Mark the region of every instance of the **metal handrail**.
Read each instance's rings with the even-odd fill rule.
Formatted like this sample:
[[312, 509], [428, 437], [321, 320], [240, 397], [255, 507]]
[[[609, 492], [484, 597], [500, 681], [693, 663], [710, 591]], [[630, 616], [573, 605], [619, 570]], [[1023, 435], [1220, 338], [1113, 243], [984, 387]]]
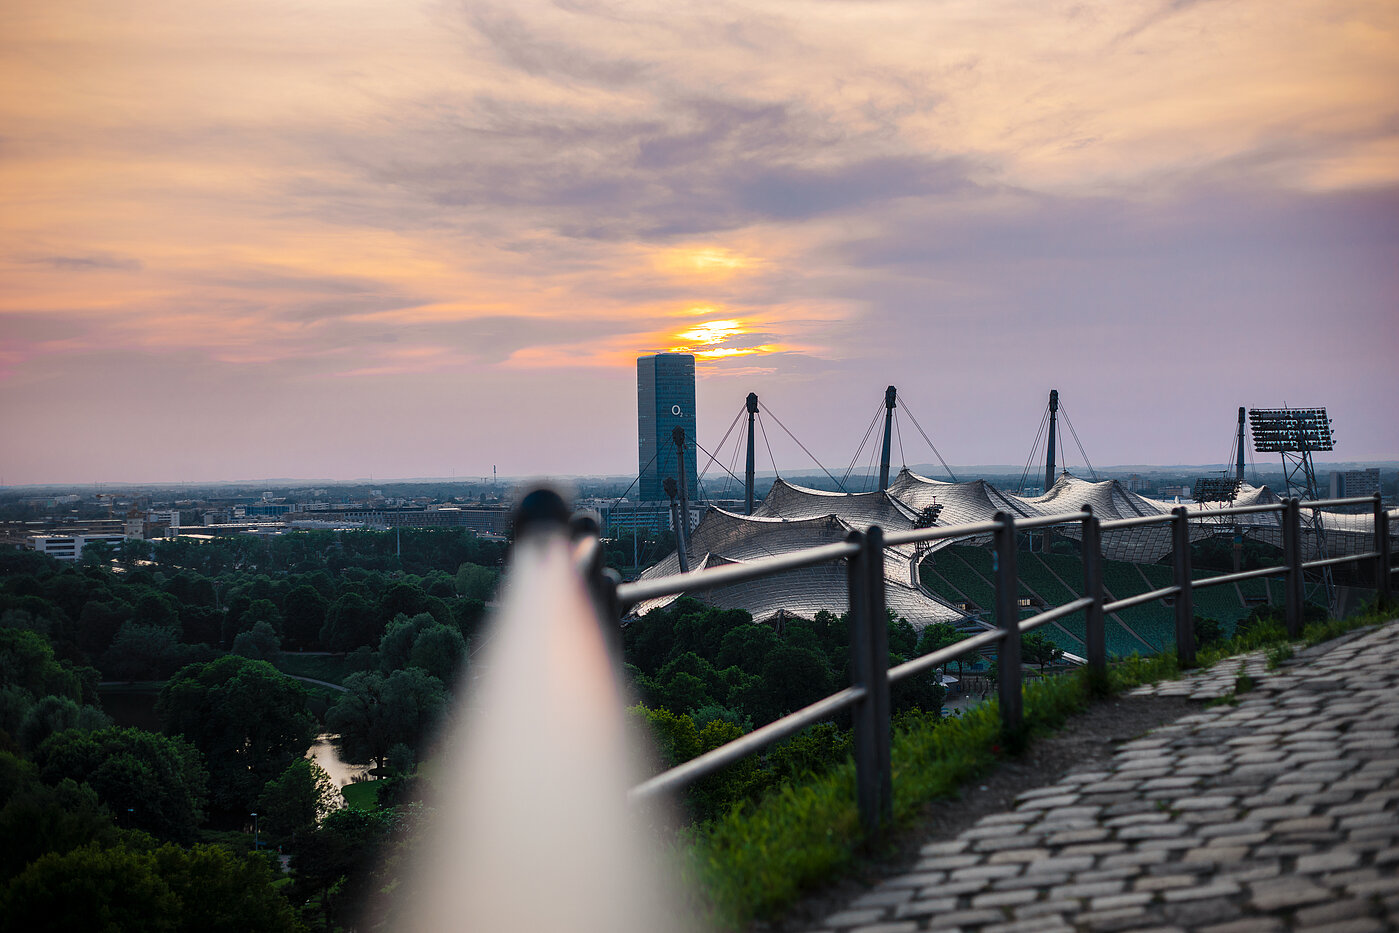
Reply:
[[823, 720], [865, 698], [868, 692], [862, 687], [852, 685], [710, 751], [655, 776], [630, 790], [627, 797], [632, 800], [640, 800], [683, 787], [758, 751], [770, 744]]
[[1068, 603], [1043, 611], [1033, 616], [1020, 620], [1018, 626], [1021, 633], [1025, 633], [1057, 619], [1065, 617], [1086, 608], [1094, 603], [1094, 599], [1090, 597], [1082, 597]]
[[[1088, 506], [1078, 512], [1024, 518], [998, 512], [995, 520], [884, 533], [877, 525], [851, 535], [849, 540], [755, 560], [622, 584], [602, 581], [595, 589], [612, 612], [654, 598], [709, 590], [796, 569], [843, 560], [848, 563], [853, 662], [858, 682], [646, 781], [629, 791], [629, 799], [640, 800], [680, 789], [845, 708], [855, 708], [857, 790], [863, 822], [872, 832], [889, 820], [891, 811], [888, 690], [891, 684], [989, 646], [999, 645], [1004, 662], [999, 665], [1002, 726], [1010, 734], [1022, 727], [1019, 699], [1021, 676], [1019, 635], [1084, 609], [1087, 615], [1088, 665], [1096, 670], [1104, 670], [1103, 614], [1175, 596], [1177, 648], [1183, 667], [1194, 664], [1194, 637], [1191, 594], [1197, 589], [1281, 574], [1286, 580], [1285, 617], [1290, 635], [1301, 633], [1301, 580], [1304, 570], [1374, 560], [1380, 597], [1390, 598], [1392, 572], [1388, 513], [1376, 496], [1314, 501], [1303, 506], [1294, 498], [1275, 503], [1206, 510], [1173, 509], [1172, 513], [1099, 521]], [[996, 576], [998, 626], [888, 669], [884, 625], [883, 549], [887, 547], [994, 533], [999, 558]], [[1111, 602], [1103, 599], [1100, 546], [1084, 554], [1086, 595], [1023, 619], [1019, 618], [1016, 537], [1018, 531], [1081, 522], [1085, 542], [1098, 542], [1102, 532], [1171, 523], [1175, 584]], [[1190, 575], [1188, 523], [1204, 517], [1281, 512], [1285, 564], [1194, 580]], [[1372, 504], [1376, 549], [1348, 556], [1303, 562], [1300, 555], [1299, 509], [1368, 504]], [[580, 571], [590, 565], [599, 573], [598, 550], [584, 546], [576, 552]]]
[[1110, 613], [1156, 600], [1178, 595], [1182, 592], [1180, 586], [1172, 585], [1165, 587], [1105, 603], [1102, 608], [1105, 613]]
[[747, 562], [700, 569], [670, 576], [621, 584], [617, 588], [617, 598], [625, 606], [660, 597], [707, 590], [755, 579], [785, 571], [807, 567], [853, 556], [858, 550], [858, 545], [848, 542], [816, 546], [787, 554], [776, 555]]
[[907, 661], [889, 670], [888, 677], [891, 683], [928, 669], [942, 666], [984, 646], [999, 643], [1005, 636], [1005, 631], [1001, 629], [992, 629], [961, 640], [951, 645]]

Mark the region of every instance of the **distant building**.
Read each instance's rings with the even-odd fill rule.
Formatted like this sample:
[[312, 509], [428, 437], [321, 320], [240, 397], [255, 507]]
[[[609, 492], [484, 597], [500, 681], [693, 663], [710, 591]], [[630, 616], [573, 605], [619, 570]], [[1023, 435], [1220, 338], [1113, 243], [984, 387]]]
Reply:
[[1380, 491], [1380, 472], [1377, 467], [1363, 470], [1339, 471], [1330, 472], [1329, 498], [1347, 498], [1373, 495]]
[[683, 427], [687, 440], [683, 466], [689, 496], [695, 497], [697, 489], [697, 475], [695, 439], [695, 360], [692, 354], [662, 353], [637, 358], [639, 466], [638, 498], [644, 502], [667, 501], [663, 483], [667, 477], [680, 478], [677, 450], [672, 438], [674, 428]]
[[30, 549], [46, 554], [60, 560], [75, 561], [80, 559], [84, 546], [96, 543], [103, 543], [114, 549], [118, 548], [125, 539], [125, 535], [116, 533], [97, 533], [93, 534], [49, 535], [33, 535], [28, 538], [28, 545]]

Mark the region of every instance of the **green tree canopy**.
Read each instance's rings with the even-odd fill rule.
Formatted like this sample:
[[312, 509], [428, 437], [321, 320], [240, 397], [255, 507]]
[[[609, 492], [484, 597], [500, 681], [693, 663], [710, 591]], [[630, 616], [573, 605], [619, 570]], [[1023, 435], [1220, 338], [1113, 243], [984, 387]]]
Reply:
[[272, 625], [265, 621], [257, 621], [249, 631], [240, 632], [233, 640], [232, 653], [242, 657], [271, 662], [276, 660], [280, 653], [280, 639]]
[[420, 668], [406, 668], [387, 675], [374, 671], [351, 674], [345, 681], [346, 691], [326, 715], [329, 730], [340, 733], [342, 754], [350, 761], [384, 763], [389, 747], [401, 741], [419, 755], [448, 708], [449, 697], [443, 683]]
[[344, 804], [343, 796], [325, 771], [313, 760], [302, 758], [292, 762], [283, 773], [268, 783], [259, 797], [256, 806], [266, 832], [273, 838], [294, 846], [309, 837], [321, 820]]
[[168, 733], [182, 735], [205, 755], [211, 781], [213, 803], [224, 810], [242, 809], [254, 800], [265, 784], [306, 752], [317, 730], [314, 718], [306, 709], [307, 693], [301, 685], [264, 662], [229, 656], [207, 663], [190, 665], [174, 675], [161, 691], [158, 707], [164, 717]]
[[209, 778], [199, 752], [185, 740], [136, 729], [115, 727], [93, 731], [70, 730], [53, 735], [40, 746], [33, 758], [45, 783], [55, 784], [65, 779], [88, 783], [125, 827], [141, 828], [161, 838], [183, 843], [191, 843], [204, 816]]

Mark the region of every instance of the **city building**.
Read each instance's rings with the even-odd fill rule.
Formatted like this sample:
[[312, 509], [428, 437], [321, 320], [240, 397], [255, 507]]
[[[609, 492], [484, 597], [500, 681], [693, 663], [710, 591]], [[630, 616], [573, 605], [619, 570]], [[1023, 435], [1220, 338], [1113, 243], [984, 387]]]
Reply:
[[119, 548], [127, 536], [119, 533], [96, 533], [88, 534], [53, 535], [49, 534], [30, 536], [27, 540], [28, 548], [46, 554], [60, 560], [75, 561], [80, 559], [85, 546], [96, 543], [103, 543], [114, 549]]
[[668, 501], [663, 485], [666, 478], [680, 479], [678, 452], [673, 440], [673, 432], [676, 427], [684, 428], [686, 439], [683, 466], [685, 479], [690, 496], [695, 496], [697, 488], [695, 397], [695, 358], [692, 354], [658, 353], [637, 359], [639, 499], [644, 502]]
[[1380, 472], [1378, 468], [1372, 468], [1361, 470], [1339, 471], [1330, 472], [1329, 498], [1345, 498], [1365, 496], [1371, 496], [1380, 491]]

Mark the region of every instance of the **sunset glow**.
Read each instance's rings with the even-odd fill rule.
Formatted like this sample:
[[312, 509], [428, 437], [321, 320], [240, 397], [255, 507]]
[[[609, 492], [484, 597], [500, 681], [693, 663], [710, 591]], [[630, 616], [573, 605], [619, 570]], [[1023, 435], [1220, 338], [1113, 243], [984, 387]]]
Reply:
[[[701, 360], [700, 434], [756, 390], [832, 460], [847, 458], [884, 386], [897, 383], [953, 461], [1022, 463], [1046, 389], [1055, 382], [1103, 461], [1209, 461], [1227, 456], [1216, 436], [1168, 439], [1144, 416], [1170, 397], [1179, 410], [1299, 400], [1330, 407], [1354, 459], [1395, 453], [1381, 399], [1392, 380], [1399, 287], [1399, 5], [1383, 0], [1062, 3], [764, 0], [683, 6], [651, 2], [285, 3], [250, 0], [233, 15], [202, 4], [55, 2], [9, 4], [0, 16], [0, 428], [9, 439], [0, 472], [8, 483], [174, 474], [191, 477], [617, 470], [631, 460], [636, 355], [683, 348]], [[156, 453], [128, 441], [133, 426], [195, 441]], [[1179, 389], [1174, 350], [1188, 345], [1190, 371], [1224, 375]], [[277, 435], [279, 466], [242, 438]], [[373, 424], [392, 426], [394, 443], [362, 443]], [[1000, 438], [983, 430], [990, 412], [1014, 422]]]

